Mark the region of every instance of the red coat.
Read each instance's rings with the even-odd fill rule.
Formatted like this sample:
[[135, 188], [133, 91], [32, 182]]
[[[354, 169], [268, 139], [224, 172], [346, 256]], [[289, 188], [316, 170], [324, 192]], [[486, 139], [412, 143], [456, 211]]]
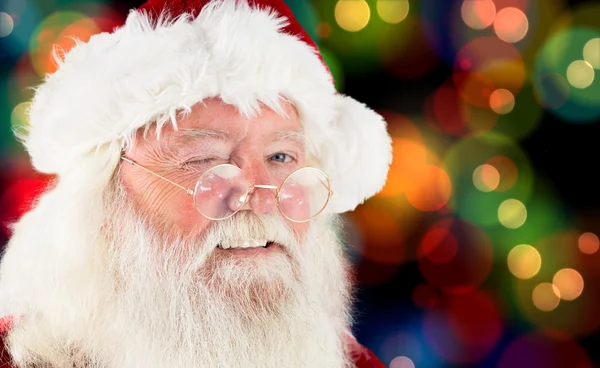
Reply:
[[[350, 348], [352, 358], [355, 364], [356, 368], [385, 368], [384, 364], [367, 348], [361, 345], [353, 336], [348, 336], [346, 342]], [[6, 350], [4, 344], [4, 338], [12, 323], [12, 318], [0, 318], [0, 368], [16, 368], [10, 360], [10, 356]]]

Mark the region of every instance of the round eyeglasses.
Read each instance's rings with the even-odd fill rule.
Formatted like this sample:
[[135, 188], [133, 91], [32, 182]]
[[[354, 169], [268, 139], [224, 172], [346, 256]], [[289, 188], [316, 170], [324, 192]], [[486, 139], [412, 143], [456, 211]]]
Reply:
[[279, 186], [250, 184], [239, 167], [229, 164], [223, 164], [212, 167], [201, 175], [193, 189], [187, 188], [168, 179], [150, 170], [123, 155], [122, 160], [142, 169], [178, 187], [193, 196], [194, 206], [205, 218], [212, 220], [223, 220], [229, 218], [242, 209], [256, 189], [274, 190], [278, 209], [282, 216], [293, 222], [306, 222], [312, 220], [324, 210], [333, 194], [328, 177], [321, 170], [311, 167], [304, 167], [296, 170], [288, 175]]

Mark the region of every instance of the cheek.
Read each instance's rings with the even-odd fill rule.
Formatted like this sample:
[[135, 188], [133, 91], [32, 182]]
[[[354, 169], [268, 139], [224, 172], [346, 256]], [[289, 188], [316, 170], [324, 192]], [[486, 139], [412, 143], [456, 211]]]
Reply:
[[201, 231], [206, 226], [208, 221], [194, 208], [193, 197], [167, 183], [151, 181], [153, 182], [139, 183], [133, 189], [136, 202], [139, 207], [140, 212], [148, 218], [153, 226], [169, 234], [176, 235], [181, 232], [184, 235]]

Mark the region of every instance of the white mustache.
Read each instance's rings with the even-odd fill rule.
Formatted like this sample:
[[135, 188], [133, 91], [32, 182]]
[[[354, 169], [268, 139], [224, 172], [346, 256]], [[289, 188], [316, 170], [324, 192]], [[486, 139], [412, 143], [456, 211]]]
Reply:
[[238, 242], [247, 240], [258, 239], [262, 239], [268, 242], [274, 242], [280, 244], [287, 250], [291, 252], [295, 251], [298, 247], [299, 241], [293, 231], [281, 217], [274, 214], [268, 215], [258, 216], [248, 210], [237, 214], [228, 219], [213, 222], [213, 223], [202, 238], [202, 243], [207, 247], [214, 249], [218, 244]]

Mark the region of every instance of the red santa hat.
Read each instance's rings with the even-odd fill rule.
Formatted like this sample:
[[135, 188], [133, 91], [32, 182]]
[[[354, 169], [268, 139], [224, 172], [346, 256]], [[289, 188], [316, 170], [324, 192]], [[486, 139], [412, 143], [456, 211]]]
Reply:
[[[242, 113], [251, 114], [257, 111], [261, 103], [277, 110], [282, 96], [296, 107], [306, 135], [309, 164], [323, 170], [330, 178], [334, 194], [327, 209], [334, 213], [349, 211], [381, 189], [385, 182], [391, 158], [391, 142], [383, 118], [360, 102], [336, 92], [332, 78], [314, 43], [302, 28], [282, 0], [149, 0], [140, 8], [130, 12], [124, 25], [113, 32], [95, 35], [86, 43], [78, 44], [59, 60], [59, 68], [37, 88], [30, 110], [30, 130], [23, 140], [35, 167], [39, 171], [64, 177], [75, 174], [82, 166], [104, 157], [102, 165], [113, 168], [118, 164], [119, 152], [130, 144], [137, 129], [156, 122], [158, 129], [167, 124], [177, 125], [178, 113], [209, 97], [217, 97], [238, 107]], [[101, 154], [112, 150], [118, 154]]]

